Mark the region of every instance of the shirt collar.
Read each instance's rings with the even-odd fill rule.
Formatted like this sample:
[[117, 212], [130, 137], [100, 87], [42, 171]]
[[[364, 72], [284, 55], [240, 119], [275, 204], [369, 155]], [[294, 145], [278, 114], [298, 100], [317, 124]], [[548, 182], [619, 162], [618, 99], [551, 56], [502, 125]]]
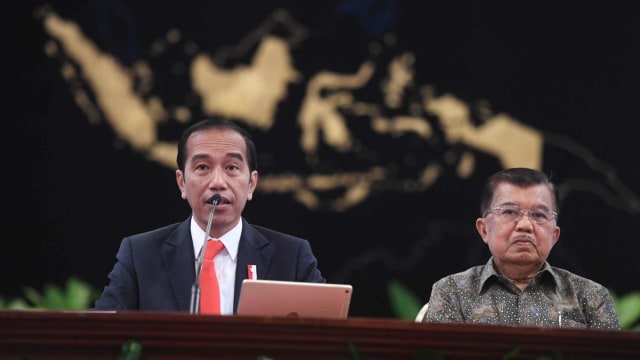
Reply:
[[[492, 278], [501, 276], [496, 270], [493, 264], [493, 255], [484, 266], [481, 272], [479, 288], [478, 287], [479, 294], [484, 289], [487, 281]], [[559, 279], [557, 274], [553, 270], [553, 269], [547, 261], [545, 261], [542, 268], [534, 277], [534, 281], [540, 278], [542, 274], [547, 273], [551, 275], [551, 277], [555, 283], [555, 285], [559, 284]]]
[[[227, 251], [229, 255], [235, 262], [237, 255], [239, 246], [239, 242], [242, 231], [242, 218], [240, 218], [237, 225], [218, 239], [224, 244], [225, 248], [223, 251]], [[205, 231], [199, 227], [192, 215], [190, 223], [191, 236], [194, 249], [194, 254], [197, 259], [202, 247], [205, 235]]]

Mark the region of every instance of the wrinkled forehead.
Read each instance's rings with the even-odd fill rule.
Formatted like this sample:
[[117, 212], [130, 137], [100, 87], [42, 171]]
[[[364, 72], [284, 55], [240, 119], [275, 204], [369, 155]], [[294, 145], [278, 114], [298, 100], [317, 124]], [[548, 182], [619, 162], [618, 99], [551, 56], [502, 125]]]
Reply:
[[549, 188], [544, 184], [539, 184], [527, 186], [520, 186], [505, 182], [502, 182], [496, 186], [493, 199], [491, 206], [494, 207], [509, 204], [514, 204], [524, 208], [545, 207], [551, 210], [556, 209], [553, 201], [553, 196]]

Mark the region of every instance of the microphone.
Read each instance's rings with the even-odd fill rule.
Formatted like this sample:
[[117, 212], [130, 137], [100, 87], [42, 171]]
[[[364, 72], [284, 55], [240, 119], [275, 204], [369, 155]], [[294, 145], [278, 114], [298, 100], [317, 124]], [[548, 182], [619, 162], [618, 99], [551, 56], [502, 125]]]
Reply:
[[199, 314], [200, 296], [200, 277], [202, 270], [205, 250], [209, 235], [216, 206], [221, 200], [221, 196], [216, 193], [207, 202], [212, 204], [212, 206], [207, 225], [205, 233], [205, 237], [198, 256], [196, 270], [196, 275], [194, 283], [192, 287], [192, 291], [190, 303], [190, 314]]

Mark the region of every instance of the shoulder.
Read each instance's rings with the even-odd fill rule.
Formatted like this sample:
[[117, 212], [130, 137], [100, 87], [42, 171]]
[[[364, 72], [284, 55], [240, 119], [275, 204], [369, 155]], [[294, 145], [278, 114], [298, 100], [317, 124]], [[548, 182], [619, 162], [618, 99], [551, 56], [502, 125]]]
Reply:
[[441, 286], [445, 286], [449, 287], [454, 286], [456, 287], [465, 286], [468, 284], [477, 282], [480, 280], [484, 266], [480, 265], [471, 267], [463, 271], [445, 276], [436, 282], [436, 285]]
[[271, 249], [279, 253], [283, 252], [289, 256], [293, 254], [307, 253], [311, 253], [311, 245], [309, 241], [300, 237], [262, 226], [250, 224], [245, 222], [243, 226], [243, 235], [242, 239], [250, 246], [263, 249]]
[[434, 305], [443, 301], [448, 302], [454, 299], [468, 298], [473, 297], [478, 294], [481, 286], [481, 277], [483, 266], [474, 266], [464, 271], [452, 274], [444, 277], [434, 283], [432, 287], [430, 298], [430, 302], [434, 302]]
[[245, 232], [251, 236], [262, 236], [271, 241], [299, 242], [308, 242], [307, 240], [300, 237], [289, 234], [263, 226], [253, 224], [244, 218], [242, 218], [242, 225]]
[[190, 231], [189, 226], [189, 220], [186, 221], [178, 222], [140, 233], [125, 237], [122, 242], [123, 244], [128, 243], [130, 246], [138, 248], [154, 247], [158, 247], [167, 242], [176, 245], [182, 242], [182, 240], [189, 238]]
[[593, 292], [608, 292], [607, 288], [603, 285], [595, 281], [582, 276], [576, 274], [565, 269], [551, 266], [551, 271], [556, 281], [560, 287], [569, 287], [573, 288], [577, 292], [582, 292], [586, 291]]
[[258, 233], [266, 238], [271, 241], [274, 241], [290, 243], [307, 243], [308, 241], [300, 237], [279, 231], [274, 230], [266, 227], [252, 224], [249, 224], [250, 227]]

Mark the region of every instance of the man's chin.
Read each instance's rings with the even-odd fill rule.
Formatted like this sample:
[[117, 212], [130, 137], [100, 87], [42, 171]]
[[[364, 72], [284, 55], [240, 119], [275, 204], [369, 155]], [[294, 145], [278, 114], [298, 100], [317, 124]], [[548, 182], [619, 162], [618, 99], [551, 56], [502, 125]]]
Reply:
[[515, 262], [534, 263], [540, 261], [540, 257], [533, 247], [520, 247], [516, 249], [511, 249], [507, 255], [507, 257], [510, 261]]

